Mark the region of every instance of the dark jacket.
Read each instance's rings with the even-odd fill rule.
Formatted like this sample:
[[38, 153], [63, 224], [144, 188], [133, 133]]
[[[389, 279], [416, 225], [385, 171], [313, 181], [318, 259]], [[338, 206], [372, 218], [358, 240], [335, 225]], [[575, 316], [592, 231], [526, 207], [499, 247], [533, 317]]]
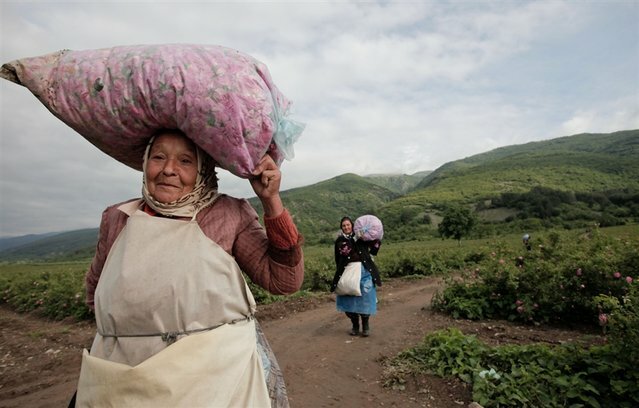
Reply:
[[381, 241], [371, 241], [355, 240], [353, 236], [347, 237], [341, 234], [335, 241], [335, 254], [336, 270], [331, 287], [331, 293], [335, 290], [348, 262], [361, 262], [371, 274], [375, 285], [381, 286], [382, 284], [379, 271], [371, 256], [377, 254], [381, 245]]

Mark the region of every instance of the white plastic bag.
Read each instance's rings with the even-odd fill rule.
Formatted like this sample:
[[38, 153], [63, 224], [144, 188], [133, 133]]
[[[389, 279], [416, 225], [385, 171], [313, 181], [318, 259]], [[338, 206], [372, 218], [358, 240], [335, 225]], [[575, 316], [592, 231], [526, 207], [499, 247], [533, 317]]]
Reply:
[[361, 276], [361, 270], [362, 266], [361, 262], [349, 262], [346, 266], [344, 271], [338, 282], [335, 292], [338, 295], [361, 296], [360, 284]]

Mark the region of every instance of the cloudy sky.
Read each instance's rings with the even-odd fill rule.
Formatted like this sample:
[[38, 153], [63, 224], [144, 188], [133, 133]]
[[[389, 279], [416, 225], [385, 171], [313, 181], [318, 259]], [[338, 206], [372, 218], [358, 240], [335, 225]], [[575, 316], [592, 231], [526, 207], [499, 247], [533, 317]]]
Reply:
[[[357, 2], [335, 1], [165, 2], [0, 1], [0, 57], [2, 63], [64, 49], [78, 50], [137, 44], [188, 43], [224, 45], [247, 53], [266, 63], [277, 86], [294, 104], [292, 117], [308, 125], [295, 147], [295, 159], [283, 162], [283, 189], [308, 185], [345, 173], [406, 173], [435, 169], [448, 162], [504, 146], [587, 132], [607, 132], [639, 128], [639, 1], [485, 1], [375, 1]], [[106, 156], [53, 116], [27, 89], [0, 79], [0, 237], [97, 227], [103, 207], [139, 195], [141, 174]], [[238, 197], [254, 196], [247, 181], [222, 172], [220, 190]]]

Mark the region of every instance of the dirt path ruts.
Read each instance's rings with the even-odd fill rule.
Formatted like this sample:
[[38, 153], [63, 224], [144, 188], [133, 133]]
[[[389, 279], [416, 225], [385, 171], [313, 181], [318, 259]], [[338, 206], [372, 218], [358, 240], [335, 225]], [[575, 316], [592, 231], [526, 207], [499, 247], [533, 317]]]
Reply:
[[[262, 324], [278, 358], [287, 382], [291, 407], [376, 406], [427, 406], [434, 401], [429, 398], [417, 400], [412, 396], [406, 395], [383, 388], [381, 382], [382, 367], [379, 360], [394, 356], [400, 351], [422, 339], [425, 333], [443, 325], [429, 320], [426, 310], [438, 285], [434, 279], [423, 279], [396, 285], [383, 286], [378, 292], [378, 315], [371, 317], [371, 337], [350, 337], [350, 322], [343, 313], [336, 312], [334, 302], [326, 303], [312, 310], [294, 315], [284, 320], [272, 320]], [[444, 380], [438, 380], [437, 391], [438, 407], [459, 406], [458, 396], [440, 395], [442, 389], [450, 388]]]
[[[371, 318], [371, 336], [366, 338], [349, 336], [350, 321], [335, 309], [334, 297], [330, 295], [293, 299], [258, 308], [258, 317], [284, 373], [292, 408], [349, 406], [354, 407], [417, 407], [450, 408], [467, 406], [471, 399], [469, 388], [456, 380], [445, 380], [431, 375], [422, 375], [410, 380], [405, 391], [397, 391], [382, 387], [382, 361], [417, 343], [427, 334], [442, 328], [455, 327], [468, 334], [475, 334], [489, 344], [542, 342], [555, 343], [574, 340], [584, 334], [573, 331], [524, 326], [498, 321], [473, 322], [453, 319], [430, 311], [430, 301], [440, 284], [434, 277], [415, 280], [388, 280], [378, 292], [378, 314]], [[53, 322], [29, 315], [19, 314], [0, 306], [0, 407], [66, 407], [77, 383], [82, 348], [90, 346], [95, 331], [93, 323]]]

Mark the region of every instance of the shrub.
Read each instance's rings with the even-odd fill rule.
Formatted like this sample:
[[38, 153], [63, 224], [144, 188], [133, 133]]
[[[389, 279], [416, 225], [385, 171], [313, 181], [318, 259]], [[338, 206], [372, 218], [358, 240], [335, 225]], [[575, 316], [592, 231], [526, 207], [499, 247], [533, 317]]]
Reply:
[[451, 282], [441, 295], [433, 298], [433, 308], [461, 317], [474, 319], [485, 318], [503, 318], [515, 321], [530, 322], [556, 322], [597, 324], [598, 309], [592, 300], [601, 293], [620, 299], [627, 294], [631, 286], [636, 284], [639, 257], [636, 240], [623, 240], [606, 237], [596, 228], [584, 234], [561, 234], [552, 232], [533, 243], [533, 251], [515, 250], [497, 245], [491, 253], [479, 263], [473, 276]]
[[399, 354], [387, 363], [384, 372], [384, 386], [396, 387], [406, 382], [406, 377], [418, 373], [431, 373], [444, 377], [454, 376], [472, 385], [473, 399], [485, 407], [580, 407], [584, 406], [599, 407], [634, 407], [639, 403], [639, 390], [636, 385], [639, 380], [639, 374], [631, 362], [609, 345], [583, 348], [573, 344], [550, 346], [541, 344], [488, 347], [474, 336], [465, 336], [457, 329], [446, 329], [427, 335], [421, 343]]
[[2, 291], [1, 302], [7, 304], [19, 312], [35, 312], [45, 317], [56, 319], [60, 319], [71, 316], [80, 319], [92, 318], [92, 314], [85, 304], [85, 297], [84, 278], [87, 268], [86, 263], [64, 263], [58, 264], [50, 263], [48, 264], [26, 264], [9, 266], [3, 266], [0, 276], [0, 287]]

